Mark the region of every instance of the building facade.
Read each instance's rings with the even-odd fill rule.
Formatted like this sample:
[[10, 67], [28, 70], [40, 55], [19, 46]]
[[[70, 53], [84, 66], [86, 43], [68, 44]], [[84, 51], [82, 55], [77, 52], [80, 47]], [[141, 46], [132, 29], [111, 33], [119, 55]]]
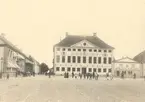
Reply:
[[145, 75], [145, 51], [144, 51], [140, 53], [133, 58], [133, 59], [141, 64], [141, 70], [142, 72], [141, 73], [143, 78]]
[[121, 74], [124, 73], [124, 77], [129, 78], [133, 78], [133, 77], [135, 73], [136, 77], [140, 78], [142, 75], [141, 64], [134, 60], [128, 57], [123, 58], [118, 60], [113, 61], [113, 75], [116, 77], [121, 77]]
[[8, 74], [9, 72], [10, 76], [15, 76], [16, 74], [16, 72], [25, 72], [26, 64], [26, 60], [30, 60], [29, 59], [26, 55], [10, 42], [3, 36], [1, 34], [0, 39], [0, 74], [1, 72], [3, 76], [6, 76], [7, 72]]
[[89, 73], [97, 72], [100, 75], [105, 75], [106, 73], [110, 73], [112, 72], [112, 68], [113, 52], [114, 48], [110, 46], [97, 37], [95, 33], [93, 36], [80, 36], [70, 35], [66, 34], [66, 36], [62, 41], [55, 45], [53, 50], [54, 52], [54, 64], [53, 66], [55, 74], [63, 74], [66, 72], [71, 73], [73, 72], [77, 74], [80, 73], [84, 74]]

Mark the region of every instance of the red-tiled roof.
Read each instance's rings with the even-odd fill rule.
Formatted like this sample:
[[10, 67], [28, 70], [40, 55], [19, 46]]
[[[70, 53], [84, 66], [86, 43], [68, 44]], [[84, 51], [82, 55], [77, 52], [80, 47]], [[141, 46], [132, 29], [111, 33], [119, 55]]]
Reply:
[[79, 42], [83, 40], [86, 40], [97, 46], [101, 48], [104, 48], [115, 49], [109, 45], [96, 36], [83, 36], [71, 35], [67, 35], [66, 38], [65, 37], [62, 41], [55, 45], [55, 46], [70, 47], [70, 46]]
[[145, 51], [144, 51], [140, 53], [133, 58], [134, 60], [140, 62], [141, 63], [145, 63]]

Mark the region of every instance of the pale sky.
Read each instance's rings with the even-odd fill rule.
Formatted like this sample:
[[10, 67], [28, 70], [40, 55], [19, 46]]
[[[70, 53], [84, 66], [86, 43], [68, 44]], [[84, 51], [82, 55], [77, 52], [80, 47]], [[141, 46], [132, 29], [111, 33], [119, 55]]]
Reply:
[[137, 54], [145, 50], [145, 0], [0, 0], [0, 33], [5, 33], [7, 39], [8, 39], [25, 53], [31, 54], [34, 58], [40, 62], [44, 62], [48, 64], [49, 67], [52, 67], [53, 51], [53, 45], [60, 41], [60, 37], [63, 38], [65, 37], [65, 32], [68, 32], [73, 35], [93, 35], [93, 32], [97, 32], [97, 36], [113, 47], [115, 47], [114, 54], [115, 58], [119, 58], [125, 56], [133, 57]]

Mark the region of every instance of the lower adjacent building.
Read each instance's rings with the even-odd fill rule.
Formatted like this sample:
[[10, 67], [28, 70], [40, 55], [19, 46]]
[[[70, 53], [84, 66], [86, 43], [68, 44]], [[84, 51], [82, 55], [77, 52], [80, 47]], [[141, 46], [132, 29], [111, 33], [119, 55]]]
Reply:
[[138, 78], [142, 76], [142, 72], [141, 65], [140, 63], [128, 57], [123, 58], [118, 60], [113, 61], [113, 75], [116, 77], [121, 77], [121, 74], [124, 73], [124, 77], [128, 78], [132, 78], [135, 73], [136, 77], [138, 77]]
[[145, 75], [145, 51], [144, 51], [140, 53], [133, 58], [133, 59], [141, 64], [141, 65], [142, 74], [141, 72], [142, 76], [143, 78]]

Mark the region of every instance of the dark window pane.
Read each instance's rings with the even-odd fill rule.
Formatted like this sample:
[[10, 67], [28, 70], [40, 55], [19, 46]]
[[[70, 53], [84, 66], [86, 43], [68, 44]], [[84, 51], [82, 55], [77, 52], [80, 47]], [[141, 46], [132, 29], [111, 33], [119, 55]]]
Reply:
[[98, 68], [98, 72], [101, 72], [101, 68]]
[[56, 71], [59, 71], [59, 67], [56, 67]]
[[89, 57], [89, 63], [92, 63], [92, 57]]
[[86, 57], [83, 57], [83, 63], [86, 63]]
[[92, 68], [89, 68], [89, 72], [92, 72]]
[[107, 62], [107, 58], [105, 56], [104, 58], [104, 64], [108, 63]]
[[77, 58], [77, 62], [80, 63], [81, 61], [81, 57], [79, 55]]
[[65, 69], [66, 68], [62, 67], [62, 71], [65, 71]]
[[68, 60], [67, 58], [69, 64], [71, 61], [71, 56], [68, 56]]
[[73, 63], [77, 62], [76, 61], [76, 57], [74, 55], [73, 57]]
[[98, 57], [98, 63], [101, 64], [101, 57]]
[[102, 70], [104, 71], [102, 72], [106, 72], [106, 68]]
[[77, 68], [77, 71], [80, 72], [80, 68]]
[[75, 68], [72, 68], [72, 71], [75, 71]]
[[62, 56], [62, 63], [65, 63], [65, 56]]

